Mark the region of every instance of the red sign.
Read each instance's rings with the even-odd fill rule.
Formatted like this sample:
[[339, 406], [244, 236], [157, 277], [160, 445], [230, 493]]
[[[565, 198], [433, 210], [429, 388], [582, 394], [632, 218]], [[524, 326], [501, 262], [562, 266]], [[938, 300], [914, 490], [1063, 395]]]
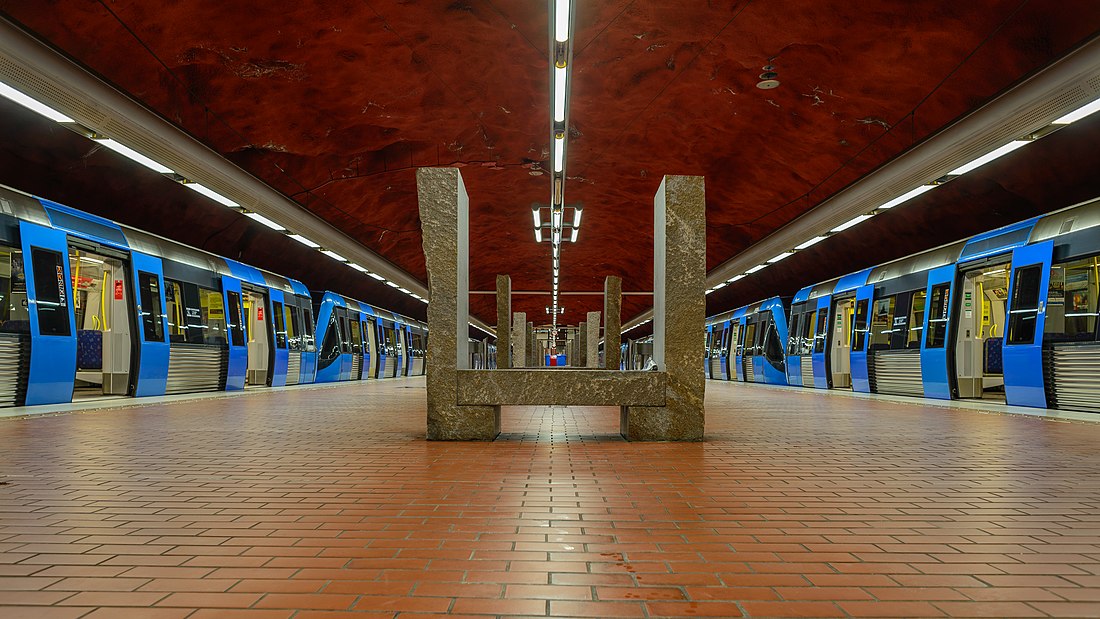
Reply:
[[258, 306], [257, 309], [257, 321], [263, 322], [264, 318], [264, 309], [262, 306]]
[[123, 300], [124, 296], [123, 280], [114, 280], [114, 299], [119, 301]]

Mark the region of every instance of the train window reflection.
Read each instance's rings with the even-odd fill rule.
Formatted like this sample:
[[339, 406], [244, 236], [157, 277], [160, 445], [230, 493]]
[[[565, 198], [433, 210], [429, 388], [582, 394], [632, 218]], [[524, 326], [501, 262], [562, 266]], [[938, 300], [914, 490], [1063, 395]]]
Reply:
[[1098, 311], [1098, 298], [1100, 298], [1100, 257], [1095, 257], [1052, 266], [1044, 330], [1046, 334], [1045, 339], [1067, 341], [1091, 341], [1096, 338]]
[[68, 297], [68, 287], [64, 273], [64, 265], [61, 253], [38, 248], [31, 248], [31, 256], [39, 331], [42, 335], [71, 336], [71, 330]]
[[911, 307], [909, 314], [906, 344], [906, 348], [919, 348], [923, 327], [927, 294], [926, 290], [921, 290], [913, 293]]
[[897, 303], [897, 296], [891, 296], [886, 298], [876, 300], [873, 307], [870, 330], [870, 350], [890, 349], [892, 336], [895, 331], [894, 326], [894, 316]]
[[27, 294], [22, 252], [16, 249], [0, 246], [0, 332], [9, 333], [24, 333], [29, 331], [29, 318], [27, 306]]
[[164, 342], [159, 276], [150, 272], [138, 271], [138, 280], [141, 306], [140, 319], [145, 341]]
[[950, 284], [945, 283], [932, 286], [931, 302], [929, 306], [929, 328], [926, 337], [926, 348], [943, 348], [946, 343], [947, 328], [950, 306]]
[[816, 330], [814, 340], [814, 353], [819, 354], [824, 352], [828, 333], [828, 308], [823, 308], [817, 311]]
[[1037, 264], [1015, 269], [1010, 316], [1008, 322], [1007, 344], [1029, 344], [1034, 342], [1036, 331], [1036, 323], [1038, 315], [1039, 292], [1042, 276], [1042, 267]]
[[869, 303], [867, 299], [857, 301], [856, 306], [853, 333], [852, 352], [864, 351], [866, 343], [868, 330], [868, 307]]

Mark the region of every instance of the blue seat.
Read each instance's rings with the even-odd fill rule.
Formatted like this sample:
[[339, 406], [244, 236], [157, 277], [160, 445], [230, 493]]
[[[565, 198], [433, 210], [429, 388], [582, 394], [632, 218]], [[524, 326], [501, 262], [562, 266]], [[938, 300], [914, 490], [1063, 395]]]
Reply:
[[98, 370], [102, 369], [103, 352], [103, 332], [95, 330], [79, 330], [77, 334], [77, 363], [78, 369], [87, 370]]
[[1003, 374], [1002, 351], [1002, 347], [1003, 339], [999, 337], [994, 338], [992, 337], [985, 340], [984, 345], [983, 357], [984, 361], [984, 372], [988, 374]]

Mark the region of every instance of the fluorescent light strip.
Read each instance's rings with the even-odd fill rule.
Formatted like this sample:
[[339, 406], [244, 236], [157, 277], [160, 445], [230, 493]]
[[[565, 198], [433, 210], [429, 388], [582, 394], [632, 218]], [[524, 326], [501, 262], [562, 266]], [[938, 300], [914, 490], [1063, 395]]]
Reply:
[[540, 209], [536, 208], [532, 209], [534, 228], [538, 229], [542, 227]]
[[316, 249], [320, 247], [320, 245], [305, 237], [297, 234], [289, 234], [289, 238], [293, 239], [311, 248]]
[[826, 236], [817, 236], [796, 246], [795, 249], [798, 250], [803, 250], [812, 246], [826, 239]]
[[579, 230], [578, 228], [572, 228], [570, 242], [572, 243], [576, 243], [577, 241]]
[[321, 253], [335, 260], [342, 262], [347, 262], [346, 258], [339, 254], [330, 250], [321, 250]]
[[368, 272], [368, 275], [373, 278], [380, 281], [385, 281], [384, 277], [376, 273], [372, 272]]
[[768, 264], [773, 264], [778, 262], [794, 254], [790, 251], [789, 251], [778, 255], [772, 258], [767, 261]]
[[360, 272], [364, 273], [368, 273], [367, 269], [355, 263], [348, 263], [348, 266]]
[[746, 271], [746, 274], [752, 274], [757, 272], [767, 267], [769, 265], [765, 264], [761, 264], [751, 268]]
[[559, 209], [555, 209], [552, 213], [552, 227], [556, 229], [561, 227], [562, 223], [562, 211]]
[[1052, 124], [1057, 125], [1067, 125], [1086, 117], [1099, 110], [1100, 110], [1100, 99], [1098, 99], [1068, 114], [1053, 121]]
[[735, 282], [745, 277], [745, 274], [739, 274], [727, 280], [726, 281], [727, 284]]
[[565, 142], [564, 137], [560, 138], [555, 138], [554, 146], [555, 150], [554, 155], [554, 171], [559, 173], [563, 171], [564, 155], [564, 146]]
[[399, 291], [410, 295], [412, 294], [411, 291], [408, 290], [402, 287], [399, 287], [398, 289]]
[[385, 281], [386, 285], [395, 288], [399, 288], [401, 287], [397, 284], [391, 281], [386, 280], [388, 281]]
[[873, 215], [865, 214], [852, 219], [832, 229], [831, 232], [836, 233], [841, 232], [857, 225], [871, 218]]
[[11, 87], [4, 83], [0, 82], [0, 95], [28, 109], [56, 122], [63, 123], [74, 123], [75, 121], [67, 116]]
[[574, 208], [574, 217], [572, 227], [575, 228], [579, 228], [580, 226], [583, 209], [579, 208]]
[[94, 140], [98, 143], [156, 172], [164, 174], [174, 174], [173, 170], [130, 148], [112, 139], [106, 138]]
[[282, 232], [287, 229], [274, 221], [258, 213], [251, 212], [246, 214], [246, 216], [274, 230]]
[[564, 122], [565, 115], [566, 87], [567, 69], [563, 67], [559, 68], [556, 67], [554, 71], [554, 118], [555, 122]]
[[185, 182], [184, 186], [217, 202], [229, 207], [239, 207], [240, 205], [236, 202], [199, 183], [191, 182]]
[[887, 202], [879, 207], [879, 209], [883, 210], [892, 208], [928, 191], [936, 187], [936, 185], [922, 185], [896, 198]]
[[535, 239], [537, 243], [542, 243], [543, 241], [542, 232], [541, 228], [536, 228], [534, 232], [535, 234]]
[[569, 0], [556, 0], [555, 5], [555, 39], [560, 42], [568, 41], [569, 35]]
[[955, 176], [967, 173], [1007, 154], [1029, 143], [1029, 141], [1019, 140], [1015, 140], [989, 153], [951, 171], [947, 174]]

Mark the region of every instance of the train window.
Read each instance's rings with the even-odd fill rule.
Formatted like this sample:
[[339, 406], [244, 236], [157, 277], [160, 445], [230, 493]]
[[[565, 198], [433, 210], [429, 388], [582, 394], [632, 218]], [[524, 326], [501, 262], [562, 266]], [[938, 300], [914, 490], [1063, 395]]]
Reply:
[[788, 333], [788, 340], [787, 355], [794, 355], [799, 354], [801, 347], [801, 331], [799, 327], [799, 323], [801, 315], [792, 313]]
[[1064, 264], [1056, 265], [1051, 269], [1051, 279], [1048, 296], [1045, 326], [1046, 339], [1055, 340], [1088, 341], [1095, 339], [1098, 314], [1098, 299], [1100, 291], [1100, 256]]
[[[192, 343], [214, 344], [223, 346], [227, 344], [229, 336], [225, 312], [225, 302], [221, 293], [215, 290], [189, 284], [184, 287], [188, 297], [194, 294], [197, 298], [197, 307], [193, 308], [188, 301], [188, 310], [189, 338]], [[193, 321], [193, 318], [197, 319], [197, 330]], [[189, 332], [194, 329], [195, 337]]]
[[897, 296], [891, 296], [886, 298], [875, 300], [871, 316], [870, 335], [870, 350], [887, 349], [891, 348], [891, 341], [894, 330], [894, 316], [897, 303]]
[[187, 325], [184, 293], [182, 283], [165, 279], [165, 286], [166, 312], [167, 316], [169, 337], [171, 342], [187, 342]]
[[38, 248], [31, 248], [31, 255], [39, 331], [42, 335], [71, 336], [71, 329], [67, 285], [61, 253]]
[[320, 352], [318, 356], [318, 368], [321, 369], [327, 368], [339, 358], [341, 353], [341, 346], [340, 337], [338, 331], [338, 322], [335, 313], [330, 314], [330, 319], [322, 340]]
[[303, 323], [305, 335], [311, 338], [314, 336], [313, 319], [312, 309], [307, 308], [303, 308]]
[[272, 301], [272, 323], [275, 333], [276, 347], [280, 349], [287, 348], [287, 331], [283, 304], [277, 301]]
[[241, 297], [240, 293], [232, 291], [227, 291], [227, 295], [229, 303], [229, 322], [228, 327], [233, 346], [241, 346], [245, 345], [245, 337], [243, 325], [244, 321], [242, 312]]
[[29, 317], [26, 303], [27, 299], [27, 294], [22, 252], [11, 248], [0, 246], [0, 332], [12, 333], [25, 332], [29, 331]]
[[361, 354], [361, 343], [360, 322], [357, 320], [350, 320], [350, 328], [352, 351], [357, 354]]
[[945, 283], [932, 286], [930, 303], [928, 304], [929, 320], [929, 328], [925, 339], [927, 348], [944, 348], [946, 344], [948, 323], [950, 312], [950, 284]]
[[803, 314], [801, 329], [801, 337], [799, 354], [804, 355], [812, 354], [815, 332], [817, 313], [811, 311]]
[[750, 322], [747, 326], [745, 332], [744, 346], [742, 354], [746, 356], [752, 356], [756, 354], [756, 338], [757, 324], [754, 322]]
[[339, 331], [341, 343], [342, 343], [341, 348], [344, 353], [351, 353], [351, 347], [350, 338], [348, 332], [348, 321], [346, 316], [341, 315], [339, 318]]
[[852, 337], [852, 352], [864, 351], [867, 342], [868, 326], [868, 311], [869, 301], [866, 299], [856, 301], [856, 306]]
[[908, 328], [906, 338], [906, 348], [919, 348], [923, 326], [927, 293], [923, 290], [913, 292], [911, 306], [908, 321]]
[[1007, 344], [1029, 344], [1034, 342], [1036, 333], [1036, 325], [1038, 313], [1039, 293], [1042, 277], [1042, 267], [1037, 264], [1015, 269], [1010, 316], [1008, 320]]
[[767, 327], [765, 331], [762, 353], [768, 363], [781, 371], [785, 371], [785, 359], [783, 355], [783, 347], [779, 337], [776, 324], [774, 320], [769, 319], [767, 323]]
[[299, 307], [287, 304], [284, 308], [285, 317], [284, 317], [286, 328], [288, 344], [290, 350], [297, 351], [301, 351], [300, 326], [300, 322], [301, 316]]
[[140, 317], [145, 341], [156, 342], [164, 342], [159, 276], [153, 273], [138, 271], [139, 297], [141, 306]]
[[816, 327], [813, 352], [819, 354], [824, 352], [828, 333], [828, 308], [822, 308], [817, 311]]

